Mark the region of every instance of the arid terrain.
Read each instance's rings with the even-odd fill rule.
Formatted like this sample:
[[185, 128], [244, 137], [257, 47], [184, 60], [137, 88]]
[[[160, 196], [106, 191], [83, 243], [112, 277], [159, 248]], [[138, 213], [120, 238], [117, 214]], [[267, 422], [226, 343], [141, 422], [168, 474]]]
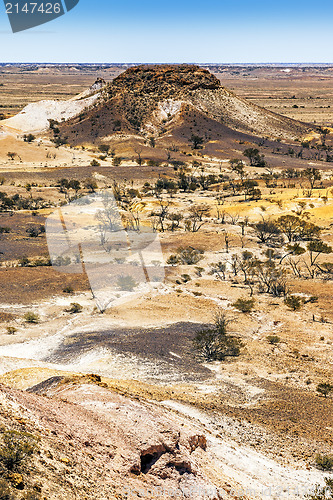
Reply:
[[[0, 104], [4, 115], [0, 127], [0, 430], [0, 498], [29, 499], [130, 499], [134, 498], [245, 499], [317, 499], [333, 468], [333, 306], [333, 164], [332, 67], [172, 66], [8, 66], [0, 66]], [[10, 466], [3, 457], [9, 433], [17, 447], [29, 447], [28, 456]], [[317, 484], [317, 497], [310, 493]]]

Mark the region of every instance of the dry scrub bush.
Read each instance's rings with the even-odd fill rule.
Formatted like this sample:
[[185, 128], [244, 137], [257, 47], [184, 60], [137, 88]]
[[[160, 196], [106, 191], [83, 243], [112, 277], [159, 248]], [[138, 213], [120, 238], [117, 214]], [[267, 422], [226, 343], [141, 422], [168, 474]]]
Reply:
[[[329, 383], [325, 382], [321, 382], [323, 383], [318, 384], [317, 388], [317, 392], [324, 396], [326, 398], [330, 393], [333, 389], [333, 386]], [[333, 458], [332, 459], [333, 461]]]
[[11, 430], [1, 431], [1, 438], [2, 444], [0, 447], [0, 462], [4, 465], [7, 470], [12, 470], [20, 465], [37, 450], [37, 440], [32, 434]]
[[30, 311], [24, 315], [24, 320], [28, 323], [35, 323], [35, 324], [39, 322], [40, 318], [38, 314]]
[[207, 361], [221, 361], [230, 356], [230, 357], [239, 356], [243, 345], [241, 341], [238, 337], [232, 336], [227, 333], [227, 328], [229, 321], [223, 311], [219, 311], [215, 316], [215, 324], [213, 328], [205, 328], [197, 333], [193, 340], [194, 348], [198, 353], [199, 357], [200, 357]]
[[317, 467], [322, 470], [327, 471], [331, 471], [333, 468], [333, 456], [324, 455], [318, 454], [315, 458], [315, 462]]
[[239, 298], [236, 302], [231, 305], [243, 313], [248, 313], [252, 311], [254, 307], [255, 301], [252, 297], [252, 299]]

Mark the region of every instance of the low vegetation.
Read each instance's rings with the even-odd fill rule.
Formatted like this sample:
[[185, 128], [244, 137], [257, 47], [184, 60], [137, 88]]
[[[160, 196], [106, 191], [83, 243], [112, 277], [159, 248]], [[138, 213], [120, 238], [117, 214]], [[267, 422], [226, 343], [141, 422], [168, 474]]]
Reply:
[[236, 302], [232, 304], [235, 308], [244, 313], [248, 313], [252, 311], [254, 307], [255, 303], [255, 301], [252, 297], [251, 299], [239, 298]]
[[66, 312], [69, 312], [71, 314], [77, 314], [83, 311], [83, 306], [81, 304], [73, 302], [73, 303], [70, 304], [69, 308], [66, 309]]
[[38, 448], [37, 446], [38, 442], [34, 436], [28, 433], [11, 430], [5, 430], [0, 433], [1, 442], [0, 449], [0, 461], [6, 469], [11, 471], [19, 467], [25, 460], [36, 452]]
[[205, 328], [199, 331], [193, 339], [194, 348], [195, 350], [201, 358], [207, 361], [222, 361], [227, 357], [235, 357], [240, 355], [243, 344], [239, 337], [229, 334], [227, 328], [230, 321], [226, 316], [224, 312], [220, 311], [215, 315], [214, 326]]
[[200, 249], [192, 248], [194, 247], [187, 247], [185, 248], [179, 248], [175, 254], [170, 255], [168, 259], [167, 258], [167, 263], [173, 265], [179, 264], [180, 265], [193, 265], [198, 263], [203, 257], [204, 251]]
[[133, 277], [134, 276], [128, 275], [122, 275], [118, 277], [117, 284], [118, 288], [122, 291], [133, 291], [133, 290], [137, 285], [137, 283]]
[[269, 344], [274, 345], [275, 345], [279, 344], [281, 339], [280, 338], [279, 336], [275, 335], [270, 335], [266, 337], [267, 340]]
[[315, 458], [315, 462], [317, 467], [322, 470], [327, 471], [331, 471], [333, 468], [333, 456], [324, 455], [318, 454]]
[[25, 322], [29, 323], [33, 323], [34, 324], [39, 323], [40, 319], [39, 315], [38, 314], [31, 311], [27, 311], [29, 312], [25, 313], [24, 318]]
[[333, 385], [327, 382], [323, 382], [319, 384], [318, 383], [317, 390], [318, 393], [326, 398], [333, 390]]

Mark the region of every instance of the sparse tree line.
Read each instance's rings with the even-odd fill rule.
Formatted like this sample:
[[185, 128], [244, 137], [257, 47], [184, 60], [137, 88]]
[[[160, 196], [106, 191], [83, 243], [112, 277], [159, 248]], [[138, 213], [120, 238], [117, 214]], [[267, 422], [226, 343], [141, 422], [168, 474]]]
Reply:
[[[262, 260], [247, 250], [230, 255], [230, 257], [211, 265], [211, 271], [218, 279], [225, 280], [227, 269], [235, 278], [241, 275], [245, 285], [249, 286], [250, 294], [253, 295], [254, 289], [277, 296], [287, 296], [290, 292], [287, 282], [288, 277], [291, 273], [298, 278], [313, 278], [331, 279], [333, 275], [333, 263], [322, 260], [322, 257], [333, 252], [332, 247], [320, 239], [321, 230], [318, 226], [291, 215], [279, 217], [276, 221], [266, 219], [250, 225], [259, 244], [264, 244], [267, 248], [265, 252], [266, 259]], [[224, 232], [225, 245], [226, 253], [229, 254], [230, 244]], [[284, 243], [286, 238], [289, 243]]]
[[34, 197], [27, 198], [23, 197], [18, 194], [14, 194], [13, 196], [7, 196], [5, 192], [0, 192], [0, 212], [5, 212], [17, 210], [31, 210], [35, 211], [43, 208], [47, 208], [51, 206], [49, 202], [40, 197], [32, 198]]
[[[304, 139], [296, 141], [299, 143], [292, 146], [274, 146], [271, 152], [278, 155], [286, 155], [295, 158], [328, 162], [333, 162], [333, 147], [326, 142], [327, 137], [330, 133], [329, 129], [325, 127], [319, 127], [318, 130], [320, 137], [319, 141], [315, 139], [309, 140]], [[247, 148], [245, 151], [253, 157], [254, 164], [249, 157], [252, 166], [256, 165], [257, 166], [265, 166], [262, 162], [260, 165], [260, 157], [264, 162], [264, 155], [260, 155], [259, 149], [255, 148]], [[264, 146], [268, 138], [262, 138], [258, 143], [259, 147]], [[276, 141], [280, 143], [280, 140]]]

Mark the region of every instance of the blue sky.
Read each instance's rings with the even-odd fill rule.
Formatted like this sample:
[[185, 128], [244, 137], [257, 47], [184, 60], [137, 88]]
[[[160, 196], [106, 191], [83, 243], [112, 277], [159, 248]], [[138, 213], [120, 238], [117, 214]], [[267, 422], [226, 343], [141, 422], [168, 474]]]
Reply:
[[67, 14], [42, 26], [20, 33], [12, 34], [3, 3], [0, 4], [0, 62], [173, 62], [215, 62], [219, 63], [256, 62], [333, 62], [333, 2], [324, 0], [320, 2], [281, 0], [277, 2], [234, 0], [207, 0], [203, 1], [191, 0], [141, 1], [125, 0], [114, 2], [110, 0], [80, 0], [79, 4]]

